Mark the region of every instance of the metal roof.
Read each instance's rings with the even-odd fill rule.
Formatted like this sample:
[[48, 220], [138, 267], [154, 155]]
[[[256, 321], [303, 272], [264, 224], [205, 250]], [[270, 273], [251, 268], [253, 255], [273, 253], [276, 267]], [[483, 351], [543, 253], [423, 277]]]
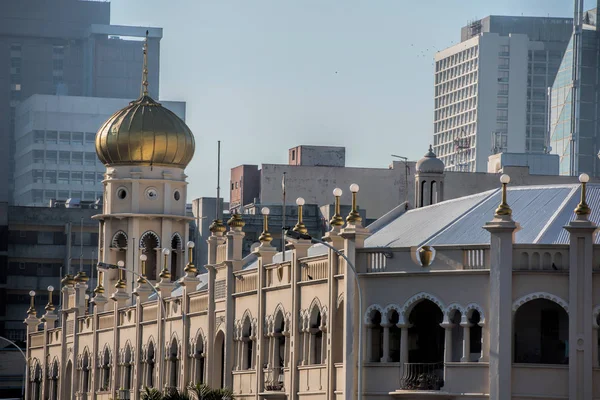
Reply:
[[[490, 239], [489, 234], [482, 226], [493, 219], [494, 212], [501, 199], [500, 189], [496, 189], [478, 194], [439, 203], [435, 205], [409, 211], [381, 227], [365, 241], [365, 247], [411, 247], [425, 244], [436, 245], [458, 245], [489, 244]], [[562, 228], [575, 217], [573, 211], [580, 199], [580, 184], [575, 184], [538, 186], [508, 187], [507, 201], [513, 211], [513, 218], [519, 227], [515, 236], [515, 243], [548, 244], [568, 244], [568, 232]], [[600, 225], [600, 184], [587, 184], [587, 201], [592, 210], [590, 220]], [[596, 243], [600, 243], [600, 234], [596, 239]]]

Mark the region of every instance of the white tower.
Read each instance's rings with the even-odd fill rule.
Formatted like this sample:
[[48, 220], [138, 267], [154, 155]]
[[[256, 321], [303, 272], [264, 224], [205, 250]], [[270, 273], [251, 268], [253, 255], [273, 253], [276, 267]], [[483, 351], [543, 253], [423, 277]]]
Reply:
[[[184, 170], [194, 155], [195, 145], [193, 134], [184, 122], [173, 113], [149, 97], [147, 89], [147, 67], [144, 63], [143, 91], [141, 97], [110, 117], [99, 130], [96, 137], [96, 151], [99, 158], [107, 167], [104, 182], [104, 198], [103, 213], [94, 217], [100, 221], [99, 260], [113, 264], [123, 261], [126, 268], [145, 275], [149, 281], [156, 281], [160, 277], [175, 280], [182, 275], [186, 260], [185, 254], [191, 217], [186, 217], [187, 182]], [[119, 279], [117, 272], [113, 271], [105, 276], [105, 287]], [[134, 280], [132, 274], [126, 274], [127, 292], [132, 293]], [[146, 255], [145, 272], [139, 259], [142, 254]]]

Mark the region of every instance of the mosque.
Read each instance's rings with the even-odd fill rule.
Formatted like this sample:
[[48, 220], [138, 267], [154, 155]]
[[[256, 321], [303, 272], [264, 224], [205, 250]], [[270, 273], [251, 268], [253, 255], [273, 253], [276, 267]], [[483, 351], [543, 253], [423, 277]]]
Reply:
[[502, 175], [497, 189], [444, 202], [444, 164], [430, 151], [417, 163], [415, 210], [387, 215], [365, 228], [357, 209], [361, 188], [352, 184], [353, 209], [345, 219], [339, 213], [340, 188], [331, 188], [337, 211], [331, 221], [332, 230], [322, 238], [309, 238], [302, 220], [303, 199], [298, 199], [298, 220], [288, 235], [286, 252], [279, 254], [271, 244], [268, 209], [263, 207], [264, 229], [253, 255], [241, 257], [245, 222], [239, 214], [225, 222], [214, 220], [208, 241], [209, 257], [205, 274], [198, 274], [192, 255], [185, 210], [187, 185], [185, 169], [195, 153], [194, 136], [182, 120], [148, 96], [146, 78], [142, 96], [112, 116], [100, 129], [96, 138], [96, 152], [106, 167], [103, 210], [99, 216], [99, 280], [89, 307], [85, 297], [88, 279], [83, 273], [62, 280], [62, 311], [49, 302], [44, 315], [36, 315], [34, 293], [26, 320], [28, 365], [26, 395], [27, 400], [84, 400], [139, 399], [143, 387], [182, 392], [192, 383], [231, 388], [236, 399], [487, 399], [500, 400], [563, 399], [578, 400], [600, 398], [599, 330], [600, 298], [600, 249], [595, 234], [600, 216], [600, 186], [589, 184], [584, 173], [579, 184], [509, 187], [510, 177]]

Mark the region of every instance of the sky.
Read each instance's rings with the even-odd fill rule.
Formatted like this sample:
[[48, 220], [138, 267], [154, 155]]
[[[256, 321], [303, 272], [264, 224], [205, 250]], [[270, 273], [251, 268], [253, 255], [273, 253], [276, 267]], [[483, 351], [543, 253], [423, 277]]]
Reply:
[[[472, 20], [491, 15], [510, 15], [572, 17], [573, 1], [563, 0], [289, 0], [111, 0], [111, 23], [119, 25], [151, 26], [164, 28], [161, 43], [160, 100], [187, 101], [186, 121], [195, 134], [196, 152], [193, 160], [186, 170], [189, 182], [188, 200], [199, 197], [215, 197], [217, 182], [217, 141], [221, 139], [221, 195], [227, 200], [231, 168], [242, 164], [287, 163], [288, 149], [297, 145], [329, 145], [346, 147], [346, 166], [387, 168], [397, 154], [417, 161], [425, 153], [433, 135], [433, 59], [435, 52], [460, 42], [460, 28]], [[586, 0], [586, 9], [594, 7], [595, 1]]]

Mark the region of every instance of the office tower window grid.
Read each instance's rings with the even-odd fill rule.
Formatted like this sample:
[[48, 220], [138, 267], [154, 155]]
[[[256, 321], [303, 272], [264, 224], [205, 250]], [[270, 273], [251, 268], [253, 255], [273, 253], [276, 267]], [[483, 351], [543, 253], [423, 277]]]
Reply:
[[434, 150], [446, 165], [448, 170], [473, 171], [475, 166], [475, 137], [477, 113], [477, 92], [479, 47], [477, 45], [459, 52], [436, 62], [435, 80], [434, 119]]

